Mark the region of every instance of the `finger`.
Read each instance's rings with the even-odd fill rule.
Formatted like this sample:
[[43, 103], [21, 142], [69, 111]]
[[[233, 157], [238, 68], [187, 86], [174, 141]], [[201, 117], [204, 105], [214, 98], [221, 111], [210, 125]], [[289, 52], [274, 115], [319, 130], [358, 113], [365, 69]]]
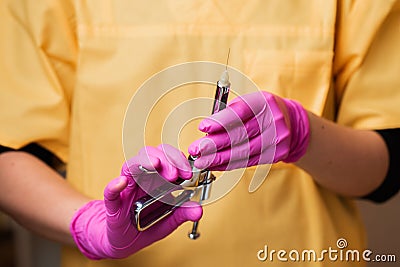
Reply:
[[106, 187], [104, 191], [104, 201], [107, 212], [108, 215], [111, 216], [118, 215], [121, 205], [121, 197], [120, 193], [127, 187], [128, 183], [128, 179], [124, 176], [120, 176], [111, 181]]
[[203, 120], [199, 125], [199, 130], [203, 132], [210, 133], [221, 131], [226, 127], [230, 125], [235, 125], [238, 123], [243, 123], [257, 115], [261, 113], [265, 110], [267, 106], [267, 102], [266, 97], [263, 92], [257, 92], [237, 97], [231, 102], [227, 108]]
[[171, 215], [174, 216], [176, 221], [180, 224], [187, 221], [192, 221], [192, 222], [200, 220], [203, 214], [203, 210], [201, 205], [199, 203], [192, 201], [190, 201], [185, 203], [180, 207], [176, 210], [175, 209], [174, 213]]
[[[176, 169], [171, 167], [173, 166], [169, 163], [168, 165], [168, 161], [164, 154], [163, 150], [159, 148], [149, 146], [142, 149], [139, 153], [140, 159], [143, 164], [148, 164], [150, 158], [151, 159], [157, 159], [158, 163], [155, 165], [151, 166], [150, 165], [148, 170], [154, 170], [158, 172], [158, 174], [164, 178], [169, 181], [171, 180], [175, 180], [178, 175], [177, 173], [178, 173]], [[143, 167], [147, 165], [142, 165]]]
[[227, 126], [231, 127], [234, 126], [238, 124], [243, 124], [243, 121], [237, 113], [231, 107], [227, 107], [226, 109], [220, 111], [201, 121], [198, 127], [199, 130], [205, 133], [213, 133], [221, 131], [225, 131]]
[[188, 147], [188, 151], [191, 156], [197, 157], [201, 156], [202, 153], [209, 154], [215, 153], [218, 149], [222, 149], [226, 147], [226, 143], [228, 143], [228, 141], [218, 143], [218, 146], [216, 143], [218, 142], [215, 142], [207, 136], [201, 138], [196, 140]]
[[258, 118], [252, 118], [243, 124], [231, 125], [230, 124], [230, 128], [225, 129], [225, 131], [213, 132], [202, 138], [198, 139], [191, 144], [188, 149], [189, 154], [196, 156], [213, 153], [217, 150], [224, 149], [237, 144], [242, 143], [255, 136], [260, 134], [263, 128], [271, 126], [271, 122], [260, 121]]
[[152, 171], [156, 170], [159, 166], [160, 162], [158, 158], [151, 155], [151, 154], [152, 153], [147, 151], [153, 149], [150, 147], [143, 147], [136, 156], [131, 158], [125, 162], [123, 166], [121, 171], [121, 175], [128, 176], [135, 176], [143, 173], [143, 170], [138, 167], [140, 166], [147, 170]]
[[267, 148], [274, 152], [275, 152], [275, 147], [274, 145], [276, 142], [275, 138], [263, 135], [259, 135], [255, 137], [253, 137], [250, 141], [246, 141], [240, 144], [235, 145], [234, 147], [221, 150], [215, 153], [208, 154], [202, 155], [197, 158], [194, 164], [196, 168], [204, 169], [205, 168], [212, 168], [216, 166], [223, 165], [227, 165], [231, 162], [243, 161], [242, 167], [250, 166], [248, 164], [249, 159], [255, 156], [260, 155], [264, 153], [263, 157], [263, 161], [266, 162], [272, 161], [273, 158], [273, 152], [272, 155], [272, 159], [266, 158], [264, 160], [264, 157], [269, 157], [271, 153], [265, 153], [265, 152]]
[[218, 165], [212, 166], [208, 168], [211, 171], [228, 171], [243, 168], [259, 165], [265, 164], [269, 164], [273, 163], [272, 160], [274, 158], [274, 154], [273, 150], [269, 150], [267, 154], [260, 154], [251, 156], [247, 161], [240, 160], [236, 161], [230, 161], [229, 163]]
[[[166, 144], [158, 145], [158, 149], [162, 151], [166, 161], [161, 163], [170, 165], [168, 169], [169, 170], [175, 169], [172, 174], [169, 178], [174, 180], [174, 181], [179, 177], [185, 179], [190, 179], [192, 176], [192, 172], [191, 167], [187, 158], [183, 153], [183, 152], [176, 148], [170, 145]], [[176, 177], [172, 176], [176, 174]]]
[[227, 131], [216, 132], [208, 135], [195, 141], [190, 145], [188, 150], [190, 155], [196, 156], [205, 155], [213, 153], [217, 150], [221, 150], [225, 149], [229, 147], [233, 147], [239, 144], [246, 142], [251, 139], [260, 134], [261, 132], [266, 131], [273, 125], [271, 120], [267, 120], [264, 118], [258, 118], [256, 117], [249, 120], [243, 125], [237, 125], [231, 129], [227, 129]]
[[245, 164], [246, 160], [250, 157], [249, 150], [249, 144], [247, 143], [244, 145], [240, 145], [233, 150], [230, 148], [218, 151], [219, 152], [203, 155], [202, 155], [195, 160], [194, 166], [199, 169], [209, 169], [221, 165], [227, 165], [231, 162], [235, 161], [239, 159]]
[[167, 235], [173, 231], [183, 223], [187, 221], [197, 221], [201, 219], [203, 213], [203, 209], [198, 203], [190, 201], [185, 203], [180, 207], [175, 210], [172, 214], [161, 221], [156, 225], [154, 230], [160, 233]]
[[234, 98], [230, 101], [229, 102], [227, 106], [230, 106], [235, 103], [238, 102], [242, 101], [241, 97], [239, 96]]
[[144, 232], [140, 232], [138, 242], [141, 243], [139, 247], [144, 247], [156, 241], [164, 238], [170, 234], [175, 230], [182, 224], [187, 221], [198, 221], [202, 217], [203, 211], [202, 207], [198, 203], [194, 202], [187, 202], [180, 207], [175, 210], [171, 215], [165, 218]]
[[138, 161], [139, 165], [150, 171], [159, 171], [157, 170], [161, 168], [161, 159], [159, 156], [159, 151], [157, 148], [150, 146], [146, 146], [141, 149], [138, 154]]

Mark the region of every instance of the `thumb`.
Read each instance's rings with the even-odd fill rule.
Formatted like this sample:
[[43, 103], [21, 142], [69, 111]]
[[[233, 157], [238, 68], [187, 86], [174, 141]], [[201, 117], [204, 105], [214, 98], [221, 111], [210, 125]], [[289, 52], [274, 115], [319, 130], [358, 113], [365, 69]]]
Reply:
[[120, 176], [111, 181], [106, 187], [104, 191], [104, 201], [107, 212], [107, 215], [112, 216], [119, 213], [119, 212], [122, 202], [120, 193], [127, 187], [128, 183], [127, 177], [123, 176]]
[[152, 239], [157, 240], [161, 239], [167, 236], [171, 233], [182, 224], [187, 221], [198, 221], [202, 217], [203, 211], [202, 207], [196, 202], [185, 202], [182, 206], [178, 208], [169, 216], [164, 219], [154, 226], [147, 230], [149, 235], [152, 236]]

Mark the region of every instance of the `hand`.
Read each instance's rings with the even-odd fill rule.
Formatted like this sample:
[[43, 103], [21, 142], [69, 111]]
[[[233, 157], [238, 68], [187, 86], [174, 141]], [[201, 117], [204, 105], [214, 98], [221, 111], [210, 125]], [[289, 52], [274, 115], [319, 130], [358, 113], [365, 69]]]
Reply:
[[211, 170], [231, 170], [256, 165], [274, 163], [279, 161], [290, 162], [297, 162], [305, 153], [308, 145], [310, 133], [308, 116], [306, 110], [297, 102], [279, 97], [267, 92], [261, 91], [234, 98], [227, 108], [203, 120], [199, 125], [199, 130], [208, 135], [193, 142], [189, 147], [189, 152], [192, 156], [196, 156], [195, 167], [202, 169], [207, 168]]
[[91, 259], [124, 258], [168, 235], [184, 222], [189, 220], [196, 221], [202, 217], [202, 207], [195, 202], [188, 202], [175, 210], [172, 214], [150, 228], [142, 232], [138, 232], [131, 219], [131, 207], [133, 202], [146, 194], [135, 182], [139, 179], [151, 182], [159, 174], [145, 174], [139, 169], [139, 165], [150, 171], [155, 170], [164, 178], [169, 181], [174, 181], [179, 178], [188, 179], [192, 176], [191, 168], [183, 153], [169, 145], [161, 145], [157, 147], [146, 147], [141, 150], [138, 155], [132, 158], [124, 164], [120, 176], [109, 183], [104, 191], [104, 200], [94, 200], [81, 207], [75, 214], [71, 222], [70, 229], [76, 244], [83, 254]]

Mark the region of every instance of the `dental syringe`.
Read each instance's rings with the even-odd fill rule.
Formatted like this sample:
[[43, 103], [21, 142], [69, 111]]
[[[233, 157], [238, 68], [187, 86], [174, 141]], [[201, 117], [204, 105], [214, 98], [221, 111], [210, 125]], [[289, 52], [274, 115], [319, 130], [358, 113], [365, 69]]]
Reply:
[[[173, 212], [178, 207], [187, 201], [192, 200], [198, 201], [201, 204], [210, 197], [212, 182], [216, 179], [211, 171], [197, 169], [194, 165], [195, 157], [189, 156], [188, 160], [192, 167], [192, 177], [189, 181], [179, 178], [175, 183], [165, 182], [160, 186], [152, 190], [145, 196], [137, 200], [132, 206], [132, 217], [136, 226], [138, 231], [144, 231], [163, 219]], [[214, 99], [214, 103], [212, 109], [212, 114], [218, 112], [226, 107], [230, 88], [230, 82], [227, 67], [221, 75], [218, 81]], [[197, 230], [199, 221], [193, 223], [192, 231], [189, 234], [189, 238], [194, 240], [200, 236]], [[152, 174], [157, 174], [157, 171], [151, 171], [147, 170], [141, 166], [138, 167], [145, 173]]]
[[[217, 86], [212, 110], [212, 114], [214, 114], [225, 108], [227, 104], [228, 94], [229, 96], [230, 86], [229, 75], [227, 69], [222, 73], [220, 78], [217, 82]], [[210, 171], [206, 170], [205, 174], [205, 178], [203, 184], [199, 202], [201, 204], [205, 200], [209, 199], [211, 190], [212, 183], [215, 179], [215, 178]], [[188, 234], [189, 238], [195, 240], [201, 235], [198, 233], [198, 227], [199, 221], [195, 221], [193, 224], [192, 231]], [[196, 160], [193, 158], [189, 157], [189, 160]]]

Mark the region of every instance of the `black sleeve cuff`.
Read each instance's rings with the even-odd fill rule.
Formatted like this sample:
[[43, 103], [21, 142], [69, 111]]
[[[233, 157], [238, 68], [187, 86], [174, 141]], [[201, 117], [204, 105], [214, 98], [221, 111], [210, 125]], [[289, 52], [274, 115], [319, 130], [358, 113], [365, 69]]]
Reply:
[[373, 201], [377, 203], [382, 203], [388, 200], [392, 197], [397, 194], [400, 189], [400, 127], [395, 129], [376, 130], [377, 133], [381, 135], [385, 142], [389, 152], [389, 166], [387, 174], [385, 179], [381, 185], [375, 190], [362, 198], [368, 199]]
[[8, 147], [2, 146], [0, 144], [0, 154], [1, 154], [8, 151], [12, 151], [15, 150]]
[[63, 165], [64, 165], [62, 161], [51, 152], [39, 145], [35, 143], [31, 143], [19, 149], [14, 149], [0, 145], [0, 154], [9, 151], [23, 151], [28, 153], [36, 157], [55, 170], [59, 172], [64, 169]]

